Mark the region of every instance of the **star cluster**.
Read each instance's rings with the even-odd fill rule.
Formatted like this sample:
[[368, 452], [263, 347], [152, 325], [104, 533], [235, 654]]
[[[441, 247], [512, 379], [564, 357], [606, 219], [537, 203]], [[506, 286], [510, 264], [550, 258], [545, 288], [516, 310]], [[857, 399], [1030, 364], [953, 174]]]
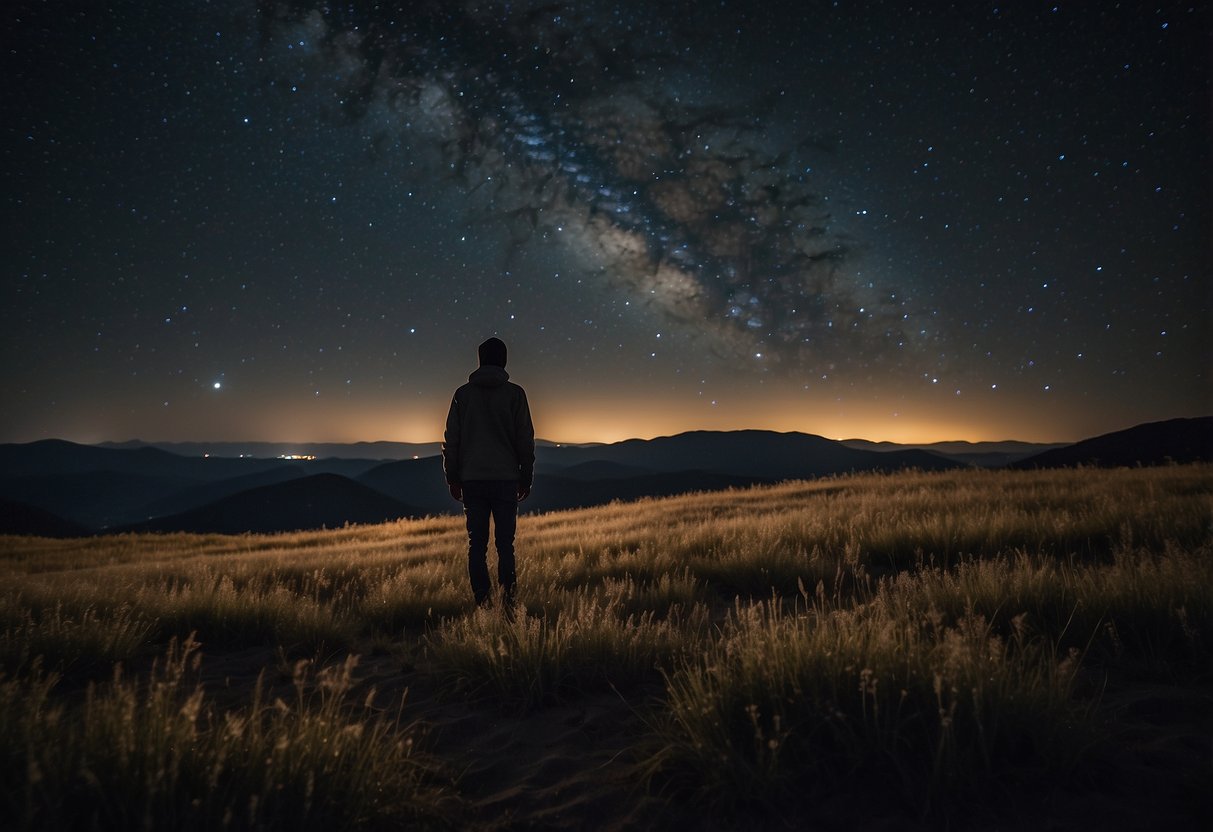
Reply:
[[1208, 10], [1190, 3], [1139, 5], [809, 3], [229, 2], [172, 10], [121, 2], [108, 11], [19, 3], [5, 120], [6, 245], [2, 438], [433, 439], [450, 389], [469, 371], [476, 342], [495, 333], [511, 344], [511, 372], [531, 390], [542, 435], [565, 440], [610, 439], [696, 428], [759, 427], [907, 440], [1001, 438], [1070, 439], [1151, 419], [1208, 412], [1210, 274]]

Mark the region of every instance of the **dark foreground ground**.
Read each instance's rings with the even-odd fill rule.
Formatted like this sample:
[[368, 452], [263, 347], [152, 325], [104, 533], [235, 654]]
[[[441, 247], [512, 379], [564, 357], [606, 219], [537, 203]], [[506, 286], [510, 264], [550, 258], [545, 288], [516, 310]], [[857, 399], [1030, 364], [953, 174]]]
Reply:
[[[431, 677], [413, 665], [413, 657], [396, 652], [361, 658], [358, 673], [360, 689], [375, 688], [377, 702], [404, 702], [403, 721], [425, 724], [423, 748], [434, 757], [466, 803], [468, 828], [499, 830], [614, 830], [690, 828], [710, 831], [735, 829], [924, 830], [939, 828], [940, 824], [881, 808], [880, 784], [861, 783], [818, 806], [811, 816], [782, 814], [777, 807], [760, 807], [757, 816], [719, 816], [641, 779], [633, 750], [647, 730], [646, 711], [657, 702], [657, 687], [649, 694], [597, 694], [523, 713], [512, 712], [491, 700], [435, 688]], [[988, 805], [970, 807], [965, 815], [949, 820], [951, 828], [1013, 832], [1052, 830], [1213, 830], [1213, 684], [1163, 684], [1089, 673], [1081, 693], [1098, 697], [1097, 714], [1105, 735], [1073, 782], [1027, 793], [1011, 791]], [[271, 649], [260, 649], [206, 657], [202, 665], [205, 685], [218, 701], [246, 702], [259, 672], [280, 660]], [[277, 681], [289, 689], [285, 675]]]

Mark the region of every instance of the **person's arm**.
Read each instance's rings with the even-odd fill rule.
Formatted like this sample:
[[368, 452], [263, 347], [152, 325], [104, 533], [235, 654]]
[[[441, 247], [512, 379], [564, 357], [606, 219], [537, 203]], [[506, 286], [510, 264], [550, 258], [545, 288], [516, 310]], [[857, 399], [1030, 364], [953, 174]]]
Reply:
[[452, 399], [448, 413], [444, 435], [444, 439], [441, 450], [444, 473], [451, 496], [458, 501], [462, 501], [462, 490], [459, 472], [460, 437], [460, 416], [457, 396]]
[[515, 447], [519, 462], [519, 479], [517, 497], [519, 501], [526, 499], [530, 492], [533, 483], [535, 454], [535, 438], [533, 424], [525, 392], [520, 389], [520, 402], [515, 422]]

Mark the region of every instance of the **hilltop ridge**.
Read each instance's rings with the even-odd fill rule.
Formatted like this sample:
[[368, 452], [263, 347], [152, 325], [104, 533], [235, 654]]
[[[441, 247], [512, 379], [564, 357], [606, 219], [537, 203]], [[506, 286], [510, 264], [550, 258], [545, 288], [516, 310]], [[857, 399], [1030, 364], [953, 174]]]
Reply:
[[[459, 512], [459, 506], [448, 495], [435, 442], [430, 455], [391, 459], [291, 454], [302, 458], [186, 456], [146, 442], [85, 446], [59, 439], [0, 446], [0, 498], [18, 507], [6, 513], [0, 533], [26, 533], [37, 527], [67, 534], [125, 530], [281, 531]], [[538, 444], [535, 489], [521, 510], [528, 513], [592, 506], [609, 502], [871, 471], [938, 470], [960, 467], [1051, 467], [1075, 465], [1142, 465], [1213, 460], [1213, 416], [1145, 424], [1064, 446], [1027, 443], [934, 443], [917, 447], [855, 440], [838, 441], [807, 433], [762, 431], [691, 431], [675, 435], [595, 445]], [[399, 453], [427, 446], [392, 443], [313, 446], [264, 443], [266, 450], [280, 449]], [[186, 443], [177, 447], [214, 447], [205, 443]]]

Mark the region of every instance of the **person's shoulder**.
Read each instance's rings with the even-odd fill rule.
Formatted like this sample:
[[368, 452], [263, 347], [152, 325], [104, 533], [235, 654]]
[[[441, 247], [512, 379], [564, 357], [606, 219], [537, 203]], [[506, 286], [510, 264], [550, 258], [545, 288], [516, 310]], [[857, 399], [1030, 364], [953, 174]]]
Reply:
[[512, 381], [507, 381], [506, 386], [511, 389], [512, 392], [525, 396], [525, 392], [524, 388], [520, 385]]

